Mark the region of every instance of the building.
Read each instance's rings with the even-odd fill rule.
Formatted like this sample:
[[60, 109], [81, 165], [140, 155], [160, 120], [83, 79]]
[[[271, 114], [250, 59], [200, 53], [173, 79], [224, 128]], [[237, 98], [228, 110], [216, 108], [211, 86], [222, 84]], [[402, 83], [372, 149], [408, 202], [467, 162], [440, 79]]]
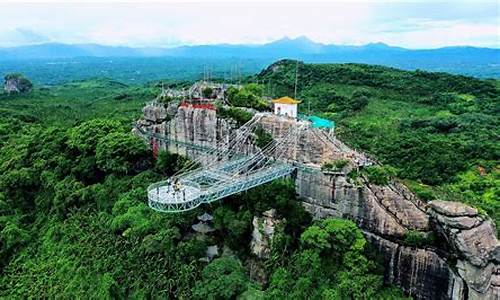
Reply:
[[272, 100], [272, 101], [274, 105], [274, 113], [277, 115], [281, 115], [293, 118], [297, 118], [297, 105], [301, 102], [296, 100], [289, 97], [283, 97], [278, 99]]

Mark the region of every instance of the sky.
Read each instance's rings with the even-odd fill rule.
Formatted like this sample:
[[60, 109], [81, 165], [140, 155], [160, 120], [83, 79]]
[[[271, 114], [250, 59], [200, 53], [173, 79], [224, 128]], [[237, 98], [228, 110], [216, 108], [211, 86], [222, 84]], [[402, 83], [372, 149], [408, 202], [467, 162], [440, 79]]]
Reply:
[[250, 2], [236, 0], [223, 2], [206, 0], [177, 2], [169, 0], [157, 1], [82, 1], [0, 0], [0, 48], [50, 42], [73, 43], [91, 43], [140, 47], [172, 47], [182, 45], [216, 44], [220, 43], [241, 44], [262, 44], [285, 37], [306, 36], [314, 41], [327, 44], [358, 45], [377, 42], [414, 49], [464, 45], [500, 48], [500, 1], [462, 0], [447, 1], [433, 0], [346, 1], [270, 1], [258, 0]]

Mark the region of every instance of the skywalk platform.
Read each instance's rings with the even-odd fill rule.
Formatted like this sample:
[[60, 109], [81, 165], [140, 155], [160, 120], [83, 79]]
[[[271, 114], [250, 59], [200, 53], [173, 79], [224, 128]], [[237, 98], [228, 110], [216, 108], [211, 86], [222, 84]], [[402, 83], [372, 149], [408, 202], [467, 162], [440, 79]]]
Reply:
[[[204, 203], [209, 203], [247, 190], [260, 185], [288, 175], [294, 171], [296, 167], [288, 164], [277, 162], [249, 173], [233, 173], [224, 171], [225, 164], [221, 164], [221, 168], [215, 168], [208, 170], [203, 170], [179, 179], [178, 189], [176, 190], [172, 180], [163, 181], [151, 185], [148, 189], [148, 203], [151, 208], [161, 212], [180, 212], [193, 209]], [[241, 164], [247, 162], [239, 160]]]

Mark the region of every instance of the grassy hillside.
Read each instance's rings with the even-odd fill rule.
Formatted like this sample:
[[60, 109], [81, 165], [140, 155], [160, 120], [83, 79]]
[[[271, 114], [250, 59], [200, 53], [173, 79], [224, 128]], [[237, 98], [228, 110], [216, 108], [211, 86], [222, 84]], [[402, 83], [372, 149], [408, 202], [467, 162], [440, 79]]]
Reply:
[[[500, 179], [499, 166], [500, 146], [498, 142], [500, 133], [500, 90], [498, 81], [477, 79], [469, 77], [419, 71], [410, 72], [379, 66], [352, 64], [298, 64], [298, 98], [304, 102], [300, 107], [301, 113], [307, 113], [310, 104], [311, 112], [336, 121], [338, 126], [336, 130], [338, 136], [353, 147], [363, 150], [381, 162], [396, 168], [398, 176], [403, 179], [425, 200], [437, 198], [467, 202], [488, 212], [500, 224]], [[285, 61], [274, 63], [253, 79], [267, 84], [267, 90], [273, 91], [273, 96], [293, 95], [296, 65], [295, 61]]]

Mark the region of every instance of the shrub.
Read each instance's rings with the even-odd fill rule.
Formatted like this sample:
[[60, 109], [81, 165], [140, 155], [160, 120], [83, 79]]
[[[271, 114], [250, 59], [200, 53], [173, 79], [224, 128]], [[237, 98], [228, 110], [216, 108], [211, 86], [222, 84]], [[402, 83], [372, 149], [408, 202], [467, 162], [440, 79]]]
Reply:
[[252, 113], [249, 112], [242, 109], [236, 108], [231, 107], [227, 108], [221, 106], [217, 108], [218, 115], [222, 118], [230, 118], [236, 121], [239, 126], [243, 125], [247, 122], [253, 117]]
[[273, 141], [273, 137], [261, 127], [259, 125], [254, 131], [254, 132], [257, 137], [255, 144], [261, 149]]
[[249, 285], [248, 282], [249, 281], [245, 273], [245, 269], [237, 258], [227, 256], [225, 257], [217, 258], [205, 267], [202, 272], [202, 279], [196, 282], [193, 292], [194, 299], [233, 299], [237, 296], [246, 291]]
[[202, 93], [204, 98], [211, 98], [213, 93], [213, 89], [211, 87], [207, 87], [203, 89]]
[[344, 167], [348, 165], [349, 161], [350, 160], [342, 159], [338, 159], [340, 160], [336, 160], [329, 162], [324, 163], [321, 167], [321, 170], [326, 171], [339, 171], [343, 169]]
[[414, 230], [410, 230], [405, 233], [403, 240], [403, 243], [408, 246], [415, 247], [422, 247], [426, 245], [429, 245], [434, 243], [435, 237], [432, 233], [425, 233], [418, 231]]
[[389, 166], [372, 166], [364, 169], [364, 173], [366, 174], [369, 181], [371, 183], [379, 185], [386, 185], [389, 183], [390, 179], [396, 175], [396, 169], [393, 168]]

